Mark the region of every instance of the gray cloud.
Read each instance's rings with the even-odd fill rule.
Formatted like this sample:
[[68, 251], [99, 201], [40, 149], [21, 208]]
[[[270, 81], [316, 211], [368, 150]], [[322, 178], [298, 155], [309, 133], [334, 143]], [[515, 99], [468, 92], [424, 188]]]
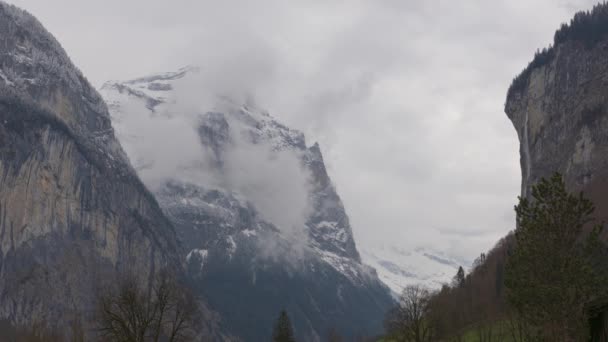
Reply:
[[519, 190], [520, 178], [517, 135], [501, 109], [510, 80], [527, 64], [536, 49], [550, 44], [555, 29], [578, 10], [592, 7], [594, 0], [489, 1], [485, 0], [449, 1], [279, 1], [123, 1], [85, 2], [78, 0], [12, 0], [16, 4], [32, 12], [56, 35], [81, 69], [98, 85], [108, 79], [126, 79], [157, 71], [173, 70], [185, 64], [196, 64], [207, 70], [216, 89], [255, 101], [291, 126], [305, 131], [309, 141], [319, 140], [331, 175], [351, 217], [358, 245], [372, 245], [380, 240], [409, 247], [428, 246], [468, 259], [488, 248], [514, 225], [511, 209]]

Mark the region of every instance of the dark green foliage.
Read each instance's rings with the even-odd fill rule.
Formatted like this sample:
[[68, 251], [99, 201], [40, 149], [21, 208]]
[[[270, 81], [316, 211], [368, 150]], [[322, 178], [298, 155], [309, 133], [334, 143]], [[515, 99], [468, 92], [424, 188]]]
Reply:
[[452, 282], [452, 286], [455, 287], [463, 287], [465, 284], [465, 272], [461, 265], [458, 270], [456, 275], [453, 277]]
[[[567, 192], [564, 181], [558, 173], [551, 178], [542, 180], [532, 188], [532, 199], [521, 198], [516, 208], [518, 229], [515, 234], [516, 246], [507, 263], [505, 283], [507, 290], [508, 300], [522, 320], [531, 326], [527, 334], [536, 340], [556, 341], [585, 340], [588, 328], [587, 305], [605, 292], [605, 277], [594, 266], [593, 257], [602, 248], [598, 238], [602, 225], [595, 224], [593, 217], [594, 205], [581, 194], [575, 195]], [[591, 233], [585, 234], [585, 228], [591, 228]]]
[[[596, 331], [602, 331], [606, 315], [608, 285], [606, 248], [598, 238], [602, 225], [596, 224], [593, 218], [593, 204], [580, 194], [574, 195], [567, 192], [562, 176], [556, 175], [533, 186], [531, 199], [522, 199], [516, 208], [518, 229], [503, 239], [488, 254], [483, 254], [474, 262], [472, 270], [466, 275], [460, 269], [450, 286], [446, 285], [431, 296], [427, 321], [433, 326], [434, 336], [437, 340], [454, 341], [473, 337], [480, 341], [501, 340], [507, 332], [515, 341], [585, 341], [589, 331], [589, 320], [593, 323]], [[387, 329], [388, 337], [392, 329]]]
[[600, 4], [595, 5], [591, 11], [585, 11], [576, 13], [573, 19], [571, 19], [570, 24], [563, 24], [554, 36], [554, 45], [560, 44], [569, 41], [579, 41], [584, 43], [587, 48], [590, 48], [596, 45], [608, 32], [608, 6], [605, 2]]
[[513, 96], [517, 93], [524, 91], [528, 84], [529, 80], [531, 74], [534, 69], [539, 68], [547, 64], [553, 60], [555, 53], [555, 49], [551, 46], [548, 48], [544, 48], [541, 50], [537, 50], [532, 61], [528, 65], [519, 75], [515, 77], [510, 86], [508, 90], [507, 99], [511, 98]]
[[293, 330], [291, 323], [286, 311], [282, 310], [280, 313], [273, 331], [273, 342], [295, 342]]
[[566, 42], [571, 41], [582, 42], [587, 49], [592, 48], [605, 37], [608, 32], [608, 4], [605, 2], [596, 5], [591, 11], [577, 12], [569, 24], [565, 23], [561, 25], [560, 29], [555, 32], [553, 46], [537, 51], [533, 59], [530, 63], [513, 81], [508, 91], [507, 99], [524, 90], [528, 83], [531, 74], [534, 69], [541, 67], [551, 62], [555, 56], [555, 47]]

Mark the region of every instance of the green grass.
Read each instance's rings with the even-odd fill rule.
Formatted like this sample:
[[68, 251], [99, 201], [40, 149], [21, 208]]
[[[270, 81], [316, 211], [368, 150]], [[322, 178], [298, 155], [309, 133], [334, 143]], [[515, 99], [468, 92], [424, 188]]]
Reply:
[[[514, 342], [509, 325], [507, 321], [499, 321], [482, 327], [481, 330], [487, 334], [491, 329], [491, 342]], [[479, 328], [476, 326], [468, 329], [462, 335], [460, 341], [457, 337], [450, 339], [446, 339], [445, 342], [450, 342], [454, 341], [463, 342], [480, 342], [479, 333]], [[376, 341], [377, 342], [395, 342], [392, 340], [387, 338], [383, 338]], [[484, 340], [488, 340], [487, 338]]]
[[514, 341], [512, 337], [510, 328], [508, 322], [504, 321], [500, 321], [487, 325], [480, 327], [473, 327], [467, 330], [463, 335], [462, 342], [480, 342], [479, 331], [480, 330], [487, 335], [491, 330], [491, 337], [490, 341], [495, 342], [512, 342]]

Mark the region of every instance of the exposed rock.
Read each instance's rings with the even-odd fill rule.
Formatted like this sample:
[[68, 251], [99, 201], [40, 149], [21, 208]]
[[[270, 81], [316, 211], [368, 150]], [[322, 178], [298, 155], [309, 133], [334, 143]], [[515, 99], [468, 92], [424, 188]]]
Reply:
[[573, 190], [584, 190], [591, 196], [598, 208], [598, 213], [601, 218], [605, 218], [608, 211], [608, 200], [606, 196], [608, 183], [608, 74], [608, 37], [589, 42], [588, 37], [572, 34], [582, 30], [582, 26], [586, 25], [587, 16], [595, 18], [601, 12], [606, 12], [607, 5], [598, 5], [592, 14], [585, 15], [577, 14], [577, 22], [561, 29], [556, 36], [556, 45], [537, 57], [514, 83], [510, 90], [505, 107], [505, 111], [512, 122], [519, 136], [522, 174], [522, 196], [528, 196], [531, 186], [538, 182], [541, 177], [547, 177], [556, 171], [563, 174], [569, 187]]
[[[215, 98], [216, 105], [205, 107], [205, 103], [187, 106], [181, 105], [181, 88], [200, 83], [188, 78], [202, 77], [194, 69], [189, 68], [173, 73], [166, 73], [124, 82], [107, 82], [103, 88], [104, 96], [110, 105], [113, 121], [119, 137], [130, 157], [144, 167], [138, 169], [143, 178], [154, 191], [161, 206], [174, 225], [185, 248], [188, 273], [212, 307], [221, 314], [229, 330], [247, 341], [270, 340], [272, 326], [280, 310], [286, 309], [292, 318], [297, 336], [306, 341], [321, 341], [329, 329], [334, 328], [351, 338], [360, 335], [373, 335], [382, 332], [382, 316], [393, 302], [388, 290], [379, 280], [373, 269], [361, 263], [346, 211], [328, 175], [318, 143], [308, 147], [301, 132], [287, 127], [256, 106], [239, 104], [226, 97]], [[188, 137], [193, 131], [196, 135], [191, 141], [164, 156], [148, 152], [153, 141], [168, 141], [177, 135]], [[183, 159], [169, 172], [164, 172], [168, 160], [182, 151], [192, 154], [190, 159]], [[209, 98], [204, 89], [189, 89], [185, 92], [200, 92], [200, 98]], [[149, 135], [145, 130], [158, 131], [150, 127], [161, 127], [159, 134]], [[150, 99], [160, 103], [151, 109], [148, 105]], [[159, 181], [158, 173], [163, 173], [163, 179]], [[151, 82], [163, 85], [150, 87]], [[292, 192], [297, 192], [297, 196], [287, 196]], [[288, 216], [291, 221], [276, 216]], [[307, 208], [299, 215], [303, 205]]]
[[118, 274], [132, 273], [146, 283], [160, 268], [169, 268], [180, 273], [183, 261], [174, 228], [164, 215], [153, 196], [139, 179], [114, 135], [106, 105], [97, 92], [74, 66], [59, 44], [33, 16], [13, 6], [0, 2], [0, 317], [18, 325], [45, 324], [67, 332], [73, 321], [89, 324], [97, 291], [108, 282], [115, 281]]

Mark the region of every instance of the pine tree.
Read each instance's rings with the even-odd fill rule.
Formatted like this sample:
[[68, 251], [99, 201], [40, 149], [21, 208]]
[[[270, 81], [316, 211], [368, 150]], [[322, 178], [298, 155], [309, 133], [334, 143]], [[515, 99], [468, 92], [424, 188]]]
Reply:
[[459, 288], [464, 286], [465, 284], [465, 272], [461, 265], [457, 272], [452, 281], [452, 286], [456, 288], [457, 287]]
[[[543, 179], [532, 188], [532, 199], [521, 198], [515, 209], [517, 215], [516, 246], [507, 263], [505, 283], [509, 301], [525, 323], [534, 327], [530, 332], [532, 339], [540, 341], [586, 341], [587, 321], [586, 305], [606, 292], [603, 273], [593, 265], [601, 246], [598, 237], [602, 226], [595, 224], [592, 216], [594, 209], [593, 204], [581, 194], [574, 195], [567, 192], [562, 177], [557, 173], [549, 180]], [[593, 227], [591, 233], [585, 234], [584, 227]]]
[[295, 342], [292, 325], [286, 311], [282, 310], [278, 318], [274, 328], [273, 335], [273, 342]]

